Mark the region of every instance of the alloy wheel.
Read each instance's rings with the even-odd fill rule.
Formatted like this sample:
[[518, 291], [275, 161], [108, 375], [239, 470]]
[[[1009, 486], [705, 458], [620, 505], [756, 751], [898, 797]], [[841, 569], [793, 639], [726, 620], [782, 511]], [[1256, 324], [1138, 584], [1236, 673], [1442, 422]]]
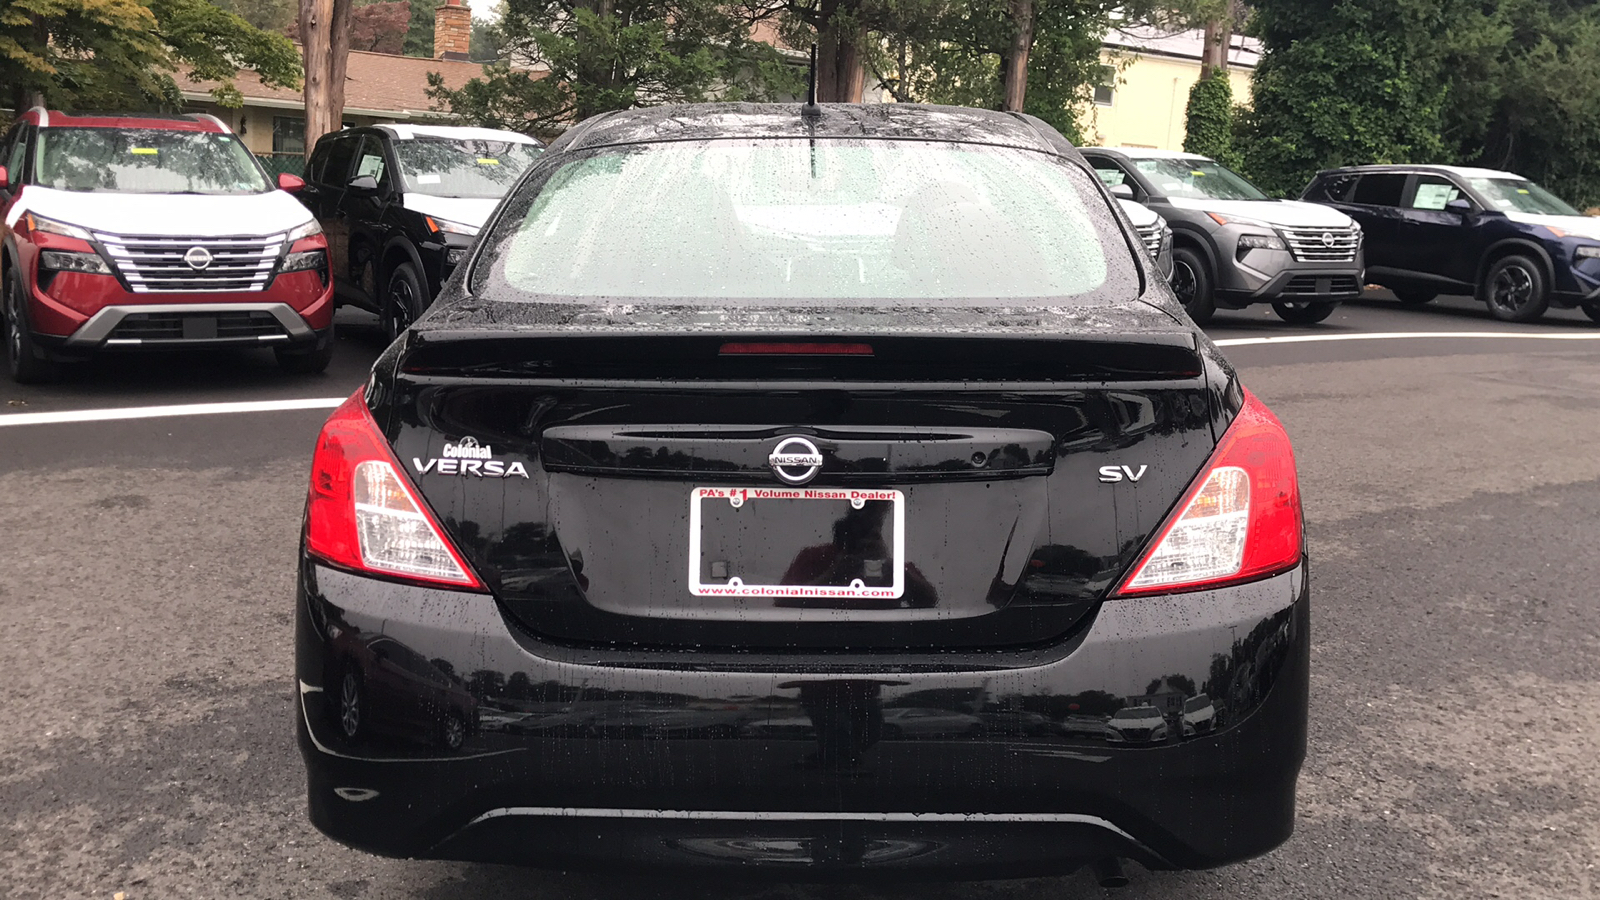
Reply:
[[5, 309], [6, 343], [8, 358], [13, 368], [17, 366], [21, 356], [23, 341], [20, 304], [15, 291], [8, 289], [5, 293]]
[[415, 297], [410, 281], [397, 273], [391, 279], [388, 290], [386, 325], [386, 335], [391, 342], [410, 326]]
[[353, 673], [346, 673], [341, 681], [340, 702], [340, 724], [343, 732], [347, 738], [354, 738], [359, 731], [361, 722], [361, 702], [359, 681]]
[[452, 750], [460, 748], [465, 740], [465, 726], [460, 717], [452, 714], [446, 718], [443, 730], [443, 742], [445, 747]]
[[1178, 300], [1187, 308], [1192, 305], [1195, 298], [1198, 286], [1196, 274], [1186, 262], [1175, 261], [1171, 287]]
[[1489, 291], [1489, 302], [1507, 313], [1515, 313], [1531, 303], [1534, 290], [1533, 275], [1519, 265], [1510, 265], [1502, 269], [1496, 274]]

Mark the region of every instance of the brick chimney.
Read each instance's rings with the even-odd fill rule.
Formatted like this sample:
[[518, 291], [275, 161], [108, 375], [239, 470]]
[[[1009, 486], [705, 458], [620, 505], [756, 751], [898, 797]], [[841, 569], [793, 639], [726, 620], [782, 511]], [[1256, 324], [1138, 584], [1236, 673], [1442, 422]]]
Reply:
[[471, 12], [462, 0], [446, 0], [435, 9], [434, 58], [450, 60], [470, 60]]

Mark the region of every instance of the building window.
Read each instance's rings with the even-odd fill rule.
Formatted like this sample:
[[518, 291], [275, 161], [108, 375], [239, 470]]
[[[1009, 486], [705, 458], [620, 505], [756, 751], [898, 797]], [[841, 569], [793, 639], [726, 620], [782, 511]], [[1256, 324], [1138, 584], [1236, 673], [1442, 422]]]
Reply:
[[1105, 106], [1113, 106], [1116, 76], [1116, 69], [1112, 66], [1101, 65], [1099, 69], [1099, 80], [1094, 89], [1094, 101], [1096, 105]]
[[305, 122], [304, 118], [294, 117], [273, 116], [272, 153], [304, 154], [305, 150], [304, 138]]

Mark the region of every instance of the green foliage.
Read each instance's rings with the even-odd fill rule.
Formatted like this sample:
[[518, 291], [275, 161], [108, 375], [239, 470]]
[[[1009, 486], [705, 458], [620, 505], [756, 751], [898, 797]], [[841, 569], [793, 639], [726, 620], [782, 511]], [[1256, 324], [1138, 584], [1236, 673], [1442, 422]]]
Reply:
[[[1001, 59], [1009, 51], [1015, 24], [1009, 4], [992, 0], [888, 0], [891, 14], [879, 16], [878, 32], [886, 41], [869, 58], [870, 70], [894, 92], [897, 99], [999, 109], [1002, 100]], [[1080, 140], [1078, 117], [1099, 77], [1101, 41], [1116, 12], [1125, 21], [1137, 21], [1156, 12], [1149, 5], [1087, 0], [1036, 0], [1034, 45], [1029, 56], [1025, 111], [1046, 121], [1075, 142]]]
[[1254, 74], [1249, 134], [1244, 153], [1245, 170], [1269, 193], [1297, 194], [1319, 169], [1348, 164], [1435, 160], [1444, 156], [1440, 128], [1446, 89], [1432, 40], [1442, 16], [1438, 0], [1257, 0], [1252, 27], [1265, 45], [1265, 54]]
[[213, 4], [226, 11], [238, 15], [255, 28], [267, 31], [289, 34], [291, 28], [297, 29], [298, 9], [298, 0], [212, 0]]
[[1235, 165], [1233, 142], [1234, 115], [1230, 79], [1226, 73], [1218, 72], [1210, 77], [1199, 80], [1191, 87], [1186, 110], [1186, 133], [1182, 150], [1209, 157], [1229, 166]]
[[471, 123], [544, 134], [601, 112], [662, 103], [720, 100], [760, 100], [800, 90], [802, 75], [771, 47], [748, 39], [750, 21], [737, 9], [717, 0], [601, 0], [572, 8], [560, 0], [508, 0], [498, 27], [504, 52], [511, 58], [541, 62], [549, 73], [533, 73], [501, 63], [486, 67], [483, 76], [453, 91], [436, 75], [430, 75], [430, 94], [441, 108]]
[[25, 106], [33, 93], [42, 93], [50, 106], [63, 109], [92, 108], [175, 109], [183, 102], [171, 73], [179, 68], [192, 69], [198, 78], [222, 82], [214, 93], [220, 104], [238, 106], [241, 98], [231, 82], [240, 68], [258, 71], [267, 84], [298, 88], [301, 72], [298, 52], [286, 37], [258, 29], [240, 17], [202, 0], [11, 0], [0, 13], [0, 83], [11, 87], [13, 105]]
[[1438, 43], [1442, 70], [1450, 74], [1441, 128], [1447, 159], [1514, 171], [1542, 183], [1581, 208], [1600, 203], [1600, 110], [1593, 101], [1600, 93], [1600, 8], [1591, 3], [1572, 4], [1547, 0], [1498, 0], [1486, 3], [1459, 3], [1451, 8], [1445, 21], [1450, 25]]
[[410, 0], [410, 18], [403, 45], [403, 53], [408, 56], [432, 58], [434, 50], [435, 11], [438, 4], [437, 0]]

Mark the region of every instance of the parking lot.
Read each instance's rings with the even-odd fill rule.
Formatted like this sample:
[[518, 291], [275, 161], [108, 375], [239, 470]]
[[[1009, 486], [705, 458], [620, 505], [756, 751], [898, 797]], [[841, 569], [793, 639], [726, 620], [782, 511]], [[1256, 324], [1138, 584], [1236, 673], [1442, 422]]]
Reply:
[[[1220, 313], [1208, 329], [1297, 442], [1311, 548], [1314, 610], [1311, 742], [1294, 839], [1270, 856], [1221, 870], [1179, 874], [1132, 871], [1125, 898], [1582, 897], [1600, 894], [1600, 621], [1592, 536], [1600, 525], [1600, 329], [1577, 311], [1553, 312], [1537, 325], [1502, 325], [1464, 297], [1413, 310], [1374, 295], [1309, 328], [1288, 327], [1265, 309]], [[284, 376], [265, 352], [101, 359], [49, 387], [0, 386], [0, 568], [0, 682], [7, 686], [0, 743], [0, 895], [19, 898], [462, 898], [867, 897], [990, 898], [1096, 897], [1103, 893], [1086, 871], [1065, 879], [866, 888], [665, 881], [374, 858], [330, 843], [306, 823], [302, 770], [293, 738], [291, 598], [295, 553], [310, 445], [330, 406], [359, 386], [384, 343], [374, 318], [343, 311], [334, 363], [325, 376]], [[83, 410], [257, 403], [234, 411], [84, 421]]]

